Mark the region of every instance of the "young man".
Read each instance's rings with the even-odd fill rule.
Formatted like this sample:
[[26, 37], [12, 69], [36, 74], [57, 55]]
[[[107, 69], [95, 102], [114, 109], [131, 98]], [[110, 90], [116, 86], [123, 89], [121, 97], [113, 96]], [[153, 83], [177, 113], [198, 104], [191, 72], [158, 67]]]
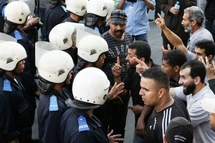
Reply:
[[169, 79], [166, 73], [166, 72], [159, 68], [150, 68], [145, 71], [142, 75], [142, 76], [140, 84], [141, 88], [139, 94], [140, 94], [145, 105], [154, 107], [154, 109], [151, 114], [147, 122], [146, 127], [146, 134], [147, 132], [145, 139], [147, 143], [163, 143], [163, 137], [170, 121], [175, 117], [181, 116], [189, 120], [189, 115], [188, 113], [185, 105], [180, 99], [176, 98], [172, 98], [170, 94], [169, 93]]
[[70, 106], [73, 107], [68, 109], [63, 115], [61, 121], [61, 143], [86, 143], [84, 142], [91, 143], [113, 143], [124, 140], [121, 138], [117, 138], [121, 135], [111, 135], [113, 131], [107, 136], [99, 119], [94, 116], [93, 113], [94, 110], [105, 103], [109, 89], [110, 83], [107, 77], [103, 71], [97, 68], [93, 67], [89, 67], [80, 71], [76, 76], [73, 83], [73, 88], [72, 86], [74, 97], [75, 99], [70, 102]]
[[172, 96], [176, 96], [183, 100], [187, 102], [187, 107], [190, 117], [192, 123], [194, 127], [194, 142], [213, 142], [215, 139], [215, 132], [214, 132], [209, 128], [209, 117], [207, 112], [202, 109], [201, 104], [200, 104], [202, 99], [209, 97], [210, 98], [215, 98], [213, 93], [209, 87], [208, 84], [204, 83], [206, 72], [205, 66], [199, 61], [197, 60], [191, 60], [182, 65], [180, 72], [180, 78], [179, 83], [183, 85], [180, 87], [174, 88], [170, 90]]
[[[131, 43], [128, 48], [128, 54], [126, 58], [129, 67], [126, 74], [125, 78], [121, 81], [125, 84], [124, 92], [123, 94], [130, 92], [131, 98], [132, 96], [133, 106], [129, 107], [133, 112], [135, 115], [135, 126], [136, 128], [137, 121], [143, 108], [144, 108], [144, 101], [143, 103], [139, 94], [140, 86], [140, 80], [141, 78], [139, 74], [137, 73], [136, 72], [137, 59], [143, 62], [145, 62], [148, 67], [159, 67], [158, 65], [154, 64], [152, 60], [150, 59], [151, 55], [151, 50], [149, 44], [143, 41], [136, 41], [132, 43]], [[119, 83], [121, 82], [120, 75], [122, 71], [121, 69], [120, 62], [120, 61], [113, 66], [112, 70], [114, 77], [115, 81]], [[134, 135], [133, 143], [136, 143], [143, 142], [144, 139], [137, 136], [135, 132]]]
[[1, 42], [0, 45], [0, 82], [0, 138], [0, 142], [3, 143], [31, 143], [31, 133], [32, 133], [31, 129], [30, 116], [28, 108], [28, 103], [25, 97], [25, 90], [18, 76], [18, 74], [22, 73], [25, 67], [25, 60], [24, 60], [27, 56], [25, 49], [19, 44], [15, 42]]
[[71, 96], [64, 92], [63, 87], [64, 87], [69, 84], [72, 76], [72, 70], [74, 66], [73, 60], [72, 59], [69, 54], [63, 51], [57, 50], [52, 50], [54, 51], [49, 51], [42, 55], [39, 60], [38, 65], [39, 82], [38, 83], [41, 94], [40, 97], [38, 109], [38, 118], [39, 134], [39, 138], [41, 143], [60, 143], [60, 121], [62, 116], [64, 112], [68, 107], [66, 103]]
[[171, 51], [170, 51], [163, 55], [162, 64], [161, 68], [166, 72], [170, 80], [170, 87], [178, 87], [180, 84], [178, 82], [180, 78], [179, 71], [180, 73], [180, 68], [187, 60], [187, 59], [184, 53], [178, 50], [173, 50]]

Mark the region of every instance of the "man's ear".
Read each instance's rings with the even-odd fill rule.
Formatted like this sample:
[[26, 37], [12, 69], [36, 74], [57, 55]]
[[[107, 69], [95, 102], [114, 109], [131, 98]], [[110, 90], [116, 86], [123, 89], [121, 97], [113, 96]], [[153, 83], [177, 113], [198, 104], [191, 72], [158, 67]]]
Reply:
[[145, 62], [145, 58], [143, 57], [139, 59], [143, 62]]
[[167, 90], [164, 88], [160, 88], [162, 89], [159, 89], [158, 93], [158, 97], [161, 98], [166, 94]]
[[180, 69], [181, 68], [177, 65], [175, 66], [174, 67], [174, 71], [177, 73], [179, 73]]
[[210, 54], [210, 55], [207, 56], [209, 62], [210, 61], [212, 60], [214, 56]]
[[195, 26], [197, 22], [195, 21], [197, 20], [192, 20], [191, 23], [192, 26]]

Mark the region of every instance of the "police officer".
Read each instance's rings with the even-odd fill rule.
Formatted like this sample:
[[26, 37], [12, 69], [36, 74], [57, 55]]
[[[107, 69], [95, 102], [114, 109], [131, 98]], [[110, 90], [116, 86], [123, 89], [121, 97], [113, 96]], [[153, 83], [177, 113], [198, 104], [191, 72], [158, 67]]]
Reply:
[[74, 80], [73, 87], [72, 87], [74, 95], [75, 100], [70, 101], [70, 105], [74, 108], [69, 108], [63, 115], [61, 121], [61, 143], [108, 143], [109, 141], [112, 143], [116, 141], [121, 141], [124, 139], [118, 138], [120, 135], [111, 136], [111, 133], [107, 136], [105, 131], [104, 131], [101, 123], [93, 114], [94, 109], [98, 108], [100, 105], [104, 104], [107, 98], [108, 91], [110, 83], [106, 76], [104, 72], [97, 68], [92, 67], [88, 67], [80, 71], [77, 75]]
[[[77, 43], [79, 60], [74, 70], [73, 79], [78, 72], [85, 68], [92, 67], [101, 68], [106, 58], [105, 53], [106, 52], [108, 51], [108, 47], [107, 43], [104, 39], [99, 36], [82, 33], [84, 35], [88, 35], [81, 38], [77, 37]], [[105, 130], [107, 131], [107, 130], [109, 123], [106, 104], [105, 104], [98, 108], [94, 111], [94, 115], [101, 121]], [[107, 95], [108, 100], [111, 100], [117, 97], [120, 92], [121, 94], [122, 89], [124, 86], [124, 84], [120, 83], [118, 85], [116, 84], [113, 86]], [[82, 34], [77, 34], [80, 35]]]
[[45, 27], [46, 31], [45, 33], [48, 41], [49, 41], [48, 37], [50, 32], [52, 28], [58, 24], [63, 22], [68, 16], [69, 18], [69, 14], [66, 9], [65, 4], [65, 0], [49, 0], [49, 5], [46, 9], [45, 16], [45, 21], [48, 21], [45, 23]]
[[113, 6], [114, 8], [114, 5], [113, 0], [89, 0], [87, 4], [87, 13], [85, 17], [85, 26], [89, 27], [97, 31], [101, 34], [102, 34], [108, 30], [109, 29], [105, 29], [106, 24], [105, 19], [106, 21], [106, 17], [110, 9], [111, 11]]
[[4, 32], [9, 35], [15, 38], [19, 44], [21, 44], [25, 49], [27, 54], [27, 58], [25, 60], [25, 67], [24, 71], [20, 74], [21, 80], [22, 78], [22, 83], [25, 89], [26, 98], [29, 104], [28, 108], [30, 113], [30, 117], [31, 125], [33, 125], [36, 106], [35, 96], [36, 97], [38, 97], [40, 93], [39, 92], [37, 85], [34, 79], [34, 76], [36, 72], [35, 61], [35, 51], [34, 46], [30, 40], [29, 40], [28, 36], [22, 29], [24, 26], [30, 13], [30, 10], [27, 4], [23, 2], [19, 1], [13, 1], [8, 4], [5, 8], [5, 17]]
[[41, 92], [38, 109], [38, 114], [39, 134], [39, 138], [41, 143], [61, 143], [60, 140], [60, 123], [61, 117], [64, 112], [67, 108], [67, 106], [65, 102], [69, 99], [70, 95], [63, 91], [63, 87], [64, 87], [69, 84], [70, 80], [72, 76], [72, 69], [74, 66], [73, 61], [69, 54], [63, 51], [57, 50], [53, 50], [47, 52], [41, 56], [38, 63], [39, 85], [40, 92]]
[[77, 64], [77, 58], [78, 60], [77, 53], [77, 49], [75, 45], [74, 46], [76, 38], [74, 34], [75, 29], [71, 23], [67, 22], [63, 23], [61, 23], [55, 26], [50, 32], [49, 37], [50, 43], [51, 43], [55, 44], [58, 48], [58, 50], [62, 50], [68, 53], [72, 58], [75, 65]]
[[27, 56], [25, 49], [19, 44], [15, 42], [1, 42], [0, 45], [0, 82], [0, 142], [3, 143], [31, 143], [31, 127], [29, 119], [30, 117], [28, 110], [28, 104], [25, 98], [24, 88], [18, 76], [18, 74], [22, 73], [24, 69], [25, 65], [25, 60], [24, 60]]
[[65, 3], [66, 3], [66, 7], [67, 11], [71, 12], [70, 13], [70, 16], [63, 21], [65, 22], [70, 22], [79, 23], [80, 20], [84, 20], [83, 19], [86, 13], [87, 9], [87, 0], [66, 0]]

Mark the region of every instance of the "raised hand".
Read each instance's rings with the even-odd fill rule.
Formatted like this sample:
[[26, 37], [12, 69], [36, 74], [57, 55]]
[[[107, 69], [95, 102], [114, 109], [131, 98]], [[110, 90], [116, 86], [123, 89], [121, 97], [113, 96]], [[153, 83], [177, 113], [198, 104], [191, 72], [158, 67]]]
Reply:
[[140, 74], [142, 74], [145, 70], [149, 68], [145, 63], [145, 62], [142, 61], [136, 58], [137, 59], [135, 59], [138, 64], [136, 66], [136, 72]]
[[119, 77], [121, 75], [122, 69], [121, 65], [120, 64], [120, 59], [118, 55], [117, 57], [117, 63], [115, 63], [115, 64], [112, 68], [112, 73], [114, 77]]

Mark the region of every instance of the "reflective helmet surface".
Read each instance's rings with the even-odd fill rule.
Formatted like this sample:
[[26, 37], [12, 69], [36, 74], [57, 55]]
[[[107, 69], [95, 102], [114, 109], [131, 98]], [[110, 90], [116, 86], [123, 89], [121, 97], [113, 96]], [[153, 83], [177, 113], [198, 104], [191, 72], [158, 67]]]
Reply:
[[86, 14], [87, 8], [87, 0], [66, 0], [66, 9], [71, 12], [79, 16], [84, 16]]
[[40, 76], [46, 80], [53, 83], [61, 83], [65, 81], [67, 77], [69, 72], [73, 69], [74, 65], [73, 61], [70, 55], [67, 53], [63, 51], [57, 50], [51, 50], [53, 51], [48, 51], [40, 57], [38, 64], [38, 72], [39, 76]]
[[87, 4], [87, 13], [91, 13], [99, 16], [104, 17], [107, 15], [108, 11], [108, 2], [107, 4], [106, 0], [89, 0]]
[[74, 80], [72, 89], [75, 100], [76, 100], [87, 103], [99, 105], [103, 105], [106, 100], [110, 84], [110, 83], [105, 73], [101, 70], [97, 68], [93, 67], [89, 67], [80, 71], [76, 76]]
[[19, 1], [12, 1], [14, 2], [10, 2], [6, 7], [5, 10], [5, 14], [6, 20], [7, 20], [16, 24], [24, 24], [26, 21], [29, 14], [31, 13], [29, 8], [27, 4], [23, 2]]
[[72, 35], [74, 31], [74, 27], [70, 24], [67, 22], [63, 23], [61, 23], [57, 25], [53, 28], [52, 29], [49, 34], [49, 37], [50, 43], [56, 44], [54, 45], [58, 46], [59, 50], [65, 50], [71, 48], [73, 43], [72, 39]]
[[18, 62], [26, 58], [27, 56], [26, 52], [23, 46], [18, 43], [10, 41], [5, 42], [5, 41], [1, 42], [0, 43], [0, 68], [7, 71], [11, 71], [14, 70]]
[[92, 35], [89, 35], [85, 36], [81, 39], [80, 40], [78, 44], [78, 56], [85, 60], [89, 62], [96, 62], [101, 54], [108, 51], [108, 45], [106, 41], [102, 38], [99, 36]]

